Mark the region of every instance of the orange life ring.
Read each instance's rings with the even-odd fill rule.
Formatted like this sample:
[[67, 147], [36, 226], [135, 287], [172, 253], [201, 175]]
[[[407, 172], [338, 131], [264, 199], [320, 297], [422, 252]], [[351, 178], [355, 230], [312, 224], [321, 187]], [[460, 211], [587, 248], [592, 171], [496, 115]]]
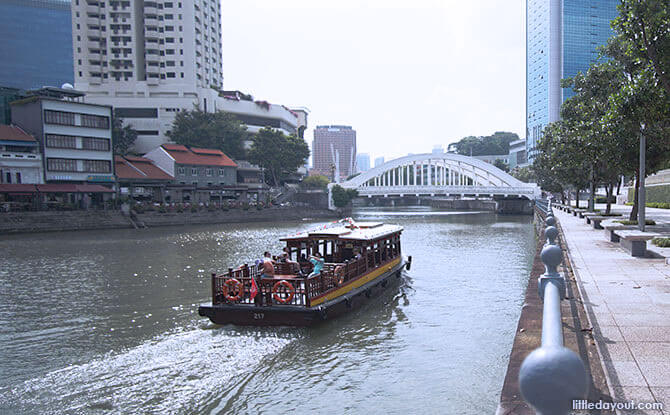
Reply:
[[[244, 286], [241, 282], [234, 278], [232, 278], [227, 280], [223, 283], [222, 288], [223, 294], [226, 299], [231, 302], [239, 301], [243, 297], [244, 293]], [[237, 295], [229, 295], [233, 288], [237, 288]]]
[[[294, 297], [295, 293], [295, 289], [292, 284], [285, 280], [282, 280], [276, 283], [275, 283], [272, 290], [273, 294], [273, 298], [278, 302], [282, 304], [290, 303]], [[288, 290], [289, 294], [287, 298], [282, 298], [279, 294], [278, 290], [280, 286], [284, 287]]]

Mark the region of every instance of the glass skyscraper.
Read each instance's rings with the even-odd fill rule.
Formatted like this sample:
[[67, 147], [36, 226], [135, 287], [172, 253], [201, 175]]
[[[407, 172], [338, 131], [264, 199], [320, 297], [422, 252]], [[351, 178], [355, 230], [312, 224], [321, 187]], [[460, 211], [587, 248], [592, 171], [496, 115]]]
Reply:
[[604, 45], [612, 34], [610, 23], [618, 14], [616, 7], [620, 0], [527, 0], [526, 5], [527, 16], [526, 23], [527, 70], [526, 125], [526, 147], [529, 163], [533, 161], [536, 145], [546, 124], [559, 120], [561, 103], [575, 93], [570, 89], [560, 88], [560, 79], [574, 77], [578, 72], [586, 72], [591, 64], [597, 60], [599, 46]]
[[73, 59], [72, 24], [69, 0], [0, 0], [0, 62], [0, 86], [27, 89], [40, 88], [44, 86], [54, 86], [59, 87], [64, 83], [74, 83]]

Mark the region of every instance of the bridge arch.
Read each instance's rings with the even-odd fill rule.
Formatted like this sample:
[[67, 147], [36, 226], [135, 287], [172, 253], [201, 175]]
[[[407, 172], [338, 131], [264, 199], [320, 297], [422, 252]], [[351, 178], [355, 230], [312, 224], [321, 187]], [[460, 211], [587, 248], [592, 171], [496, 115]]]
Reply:
[[541, 193], [539, 187], [533, 183], [525, 183], [492, 165], [476, 158], [450, 153], [433, 154], [429, 153], [401, 157], [374, 168], [340, 184], [343, 188], [356, 189], [361, 196], [419, 195], [466, 195], [515, 196], [533, 199]]

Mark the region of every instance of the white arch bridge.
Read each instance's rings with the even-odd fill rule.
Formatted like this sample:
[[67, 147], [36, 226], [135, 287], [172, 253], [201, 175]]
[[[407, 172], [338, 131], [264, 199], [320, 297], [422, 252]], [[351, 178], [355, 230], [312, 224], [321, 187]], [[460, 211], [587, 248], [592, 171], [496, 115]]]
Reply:
[[433, 153], [408, 156], [389, 161], [340, 184], [345, 189], [356, 189], [361, 197], [422, 196], [439, 196], [512, 197], [533, 200], [541, 195], [540, 187], [533, 183], [524, 183], [492, 165], [475, 158], [452, 153], [431, 154]]

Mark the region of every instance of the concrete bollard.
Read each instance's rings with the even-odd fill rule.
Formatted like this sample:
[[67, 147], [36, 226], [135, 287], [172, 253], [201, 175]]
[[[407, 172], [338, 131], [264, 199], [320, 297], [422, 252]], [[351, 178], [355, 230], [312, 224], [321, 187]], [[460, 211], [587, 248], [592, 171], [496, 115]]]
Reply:
[[565, 415], [572, 409], [572, 400], [583, 399], [586, 395], [588, 382], [583, 362], [575, 353], [563, 345], [563, 338], [560, 302], [565, 295], [565, 281], [558, 271], [558, 267], [562, 261], [563, 255], [559, 246], [552, 243], [558, 233], [556, 227], [550, 226], [545, 229], [545, 234], [551, 241], [542, 249], [541, 258], [545, 266], [545, 273], [538, 278], [538, 293], [543, 301], [542, 332], [541, 347], [533, 351], [524, 359], [519, 374], [519, 385], [524, 400], [534, 407], [538, 415]]

